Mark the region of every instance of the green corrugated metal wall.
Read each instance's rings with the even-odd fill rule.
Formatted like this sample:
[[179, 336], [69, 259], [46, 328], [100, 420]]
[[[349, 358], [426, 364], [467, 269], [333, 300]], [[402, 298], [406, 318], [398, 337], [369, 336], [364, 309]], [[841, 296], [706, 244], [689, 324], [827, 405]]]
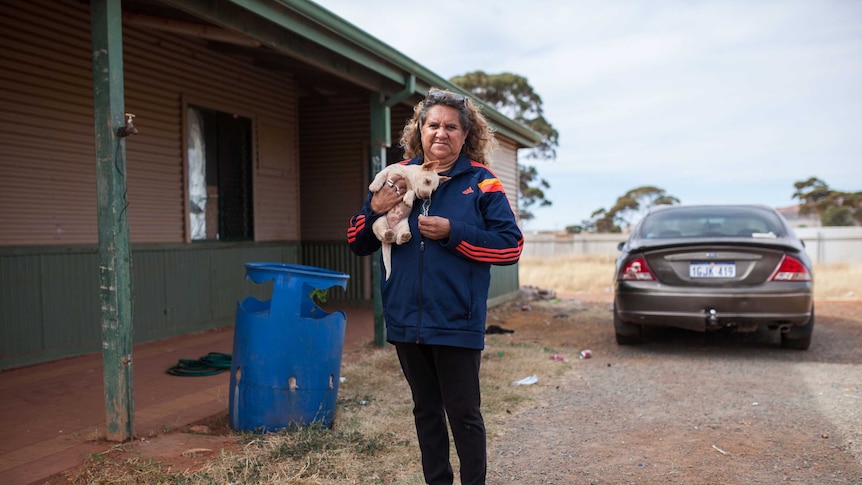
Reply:
[[[207, 243], [188, 245], [150, 245], [134, 247], [132, 269], [134, 301], [134, 339], [136, 343], [228, 325], [234, 322], [237, 301], [249, 296], [268, 300], [272, 283], [259, 285], [245, 279], [244, 262], [271, 262], [298, 263], [340, 271], [351, 275], [347, 292], [337, 289], [330, 291], [329, 302], [355, 304], [360, 302], [362, 293], [361, 276], [362, 260], [350, 253], [346, 242], [331, 243], [306, 243], [302, 249], [297, 243]], [[101, 347], [101, 326], [98, 293], [98, 256], [96, 248], [9, 248], [0, 252], [0, 369], [15, 367], [98, 351]]]
[[494, 306], [517, 297], [519, 293], [518, 264], [506, 266], [492, 266], [491, 271], [491, 279], [489, 291], [489, 298], [488, 302], [489, 306]]

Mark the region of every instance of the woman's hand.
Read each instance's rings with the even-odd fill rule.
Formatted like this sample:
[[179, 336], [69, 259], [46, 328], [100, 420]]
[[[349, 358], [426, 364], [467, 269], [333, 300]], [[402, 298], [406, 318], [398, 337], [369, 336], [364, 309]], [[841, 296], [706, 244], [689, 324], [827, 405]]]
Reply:
[[376, 214], [387, 212], [402, 202], [406, 189], [406, 183], [401, 175], [394, 174], [378, 192], [374, 193], [370, 202], [371, 210]]
[[420, 232], [423, 236], [433, 240], [441, 240], [446, 239], [449, 237], [451, 229], [449, 219], [437, 216], [424, 216], [420, 215], [418, 218], [418, 225]]

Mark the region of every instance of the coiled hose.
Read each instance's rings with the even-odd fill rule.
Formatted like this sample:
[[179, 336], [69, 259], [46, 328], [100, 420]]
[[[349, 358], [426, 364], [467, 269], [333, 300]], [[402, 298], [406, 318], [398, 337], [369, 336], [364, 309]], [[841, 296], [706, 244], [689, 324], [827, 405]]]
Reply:
[[189, 376], [193, 377], [214, 375], [230, 369], [232, 356], [229, 354], [215, 352], [211, 352], [197, 360], [187, 359], [179, 359], [178, 364], [166, 370], [168, 374], [179, 376]]

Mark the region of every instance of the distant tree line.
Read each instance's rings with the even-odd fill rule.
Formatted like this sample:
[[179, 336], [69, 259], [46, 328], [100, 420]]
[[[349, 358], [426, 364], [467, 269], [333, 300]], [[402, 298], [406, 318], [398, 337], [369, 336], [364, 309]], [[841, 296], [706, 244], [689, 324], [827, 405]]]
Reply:
[[852, 192], [845, 192], [832, 189], [823, 181], [816, 177], [812, 177], [804, 181], [799, 181], [794, 184], [796, 190], [792, 197], [799, 200], [799, 215], [816, 214], [819, 218], [822, 226], [847, 226], [862, 225], [862, 191]]
[[[654, 186], [643, 186], [628, 191], [617, 199], [616, 203], [609, 208], [599, 208], [592, 213], [590, 218], [577, 225], [566, 226], [566, 232], [571, 233], [589, 232], [604, 233], [616, 233], [630, 228], [640, 220], [650, 208], [660, 205], [672, 205], [681, 203], [677, 197], [667, 194], [665, 190]], [[862, 192], [847, 192], [830, 189], [826, 183], [814, 176], [806, 180], [794, 183], [795, 191], [792, 197], [799, 200], [799, 215], [817, 214], [823, 226], [847, 226], [862, 225]]]

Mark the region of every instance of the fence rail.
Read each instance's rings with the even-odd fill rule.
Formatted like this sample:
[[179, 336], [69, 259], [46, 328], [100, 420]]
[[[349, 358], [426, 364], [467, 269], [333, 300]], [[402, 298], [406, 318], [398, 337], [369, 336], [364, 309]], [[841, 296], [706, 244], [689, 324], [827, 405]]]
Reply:
[[[615, 256], [619, 254], [618, 244], [627, 238], [627, 234], [586, 234], [568, 235], [546, 234], [526, 234], [523, 255], [528, 257], [551, 258], [579, 255], [610, 255]], [[818, 227], [816, 228], [796, 228], [795, 231], [805, 244], [806, 251], [814, 263], [823, 264], [862, 264], [862, 227]]]

